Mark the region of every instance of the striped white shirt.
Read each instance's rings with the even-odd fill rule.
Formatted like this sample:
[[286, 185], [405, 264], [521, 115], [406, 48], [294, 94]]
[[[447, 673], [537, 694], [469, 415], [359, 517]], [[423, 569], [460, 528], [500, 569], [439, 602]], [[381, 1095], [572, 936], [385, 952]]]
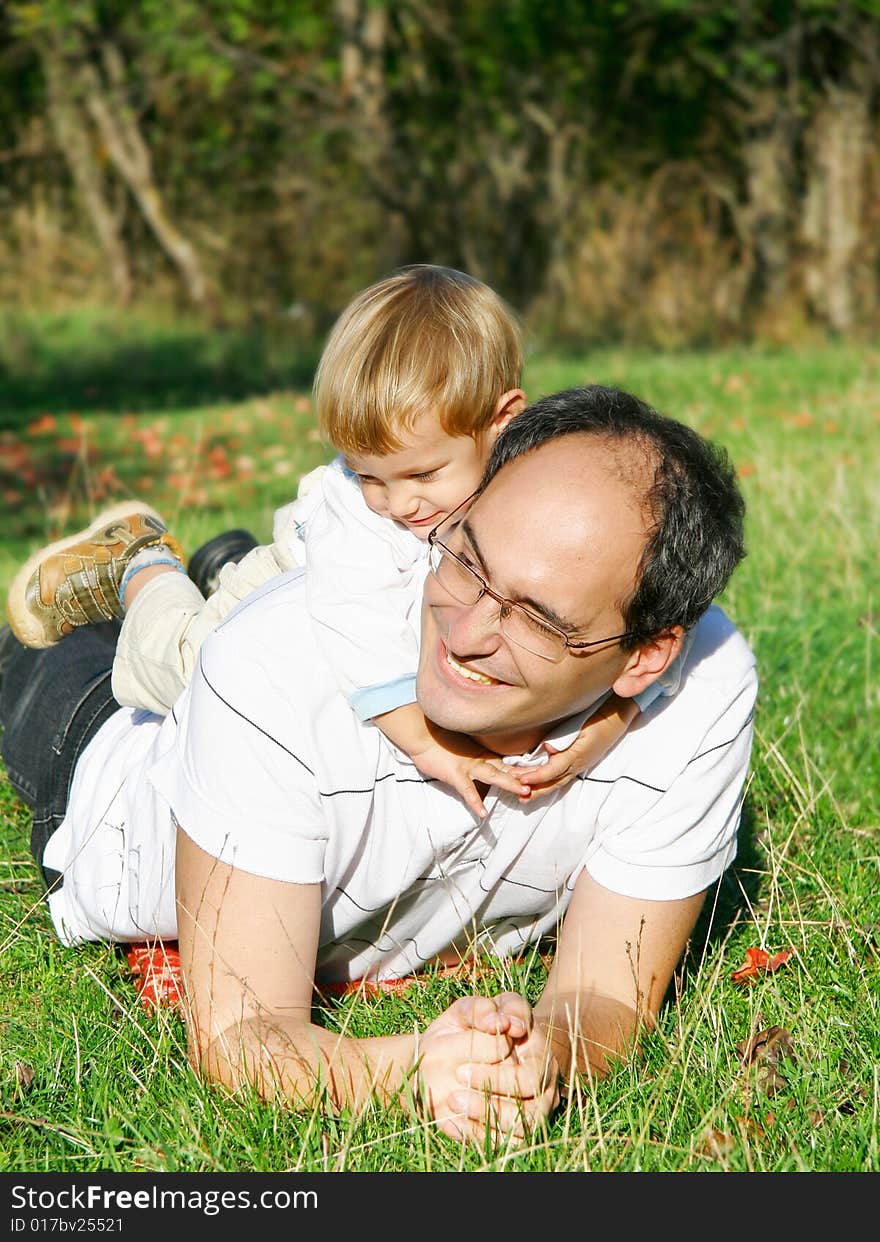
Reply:
[[714, 883], [732, 861], [751, 746], [757, 678], [750, 648], [721, 610], [713, 606], [697, 626], [677, 696], [656, 700], [600, 764], [556, 793], [522, 807], [513, 795], [489, 791], [487, 820], [480, 822], [450, 788], [427, 778], [373, 726], [356, 719], [312, 637], [302, 571], [292, 571], [250, 596], [205, 643], [193, 681], [167, 719], [123, 708], [103, 726], [78, 763], [66, 819], [47, 846], [44, 862], [64, 872], [64, 884], [49, 900], [55, 926], [65, 943], [102, 938], [129, 940], [176, 935], [173, 877], [175, 822], [208, 854], [246, 871], [282, 881], [323, 886], [318, 978], [393, 977], [412, 972], [450, 946], [476, 943], [497, 954], [515, 954], [559, 925], [582, 867], [604, 887], [628, 896], [659, 900], [687, 897]]

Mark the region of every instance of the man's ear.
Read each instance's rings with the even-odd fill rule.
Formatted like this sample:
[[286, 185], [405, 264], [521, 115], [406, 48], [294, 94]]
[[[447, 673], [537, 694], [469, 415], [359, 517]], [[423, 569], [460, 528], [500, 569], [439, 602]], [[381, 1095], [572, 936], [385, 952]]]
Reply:
[[487, 447], [491, 448], [500, 433], [512, 419], [526, 408], [527, 401], [525, 392], [521, 389], [514, 389], [504, 393], [497, 401], [493, 417], [484, 432]]
[[611, 688], [619, 697], [633, 697], [643, 691], [663, 673], [677, 656], [681, 648], [684, 632], [682, 627], [676, 626], [644, 642], [631, 652], [623, 670]]

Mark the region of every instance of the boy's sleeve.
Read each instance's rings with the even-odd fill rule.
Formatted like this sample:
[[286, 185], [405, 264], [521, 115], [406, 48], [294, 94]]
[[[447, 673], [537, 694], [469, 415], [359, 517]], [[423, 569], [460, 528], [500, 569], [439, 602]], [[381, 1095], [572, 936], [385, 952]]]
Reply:
[[643, 714], [659, 697], [673, 697], [678, 691], [681, 680], [683, 666], [693, 642], [694, 630], [684, 632], [681, 649], [676, 657], [660, 677], [643, 691], [634, 698]]
[[415, 700], [415, 675], [418, 659], [418, 635], [422, 584], [425, 564], [425, 546], [412, 533], [373, 513], [364, 502], [357, 480], [337, 460], [328, 467], [321, 481], [322, 499], [305, 525], [307, 607], [321, 649], [337, 676], [339, 687], [359, 719], [366, 720]]

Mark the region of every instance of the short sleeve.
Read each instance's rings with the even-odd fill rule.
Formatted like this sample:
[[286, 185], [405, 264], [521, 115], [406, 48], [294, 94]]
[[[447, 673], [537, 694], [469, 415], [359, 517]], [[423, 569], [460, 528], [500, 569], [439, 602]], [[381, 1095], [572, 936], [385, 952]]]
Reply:
[[[632, 774], [615, 782], [614, 796], [609, 797], [584, 867], [605, 888], [636, 898], [671, 900], [694, 895], [718, 880], [735, 856], [743, 796], [751, 755], [757, 678], [753, 666], [739, 686], [726, 696], [729, 705], [701, 738], [690, 759], [670, 778], [667, 787], [648, 789]], [[658, 722], [645, 722], [645, 731], [658, 728]], [[669, 719], [666, 726], [674, 730], [676, 721]]]

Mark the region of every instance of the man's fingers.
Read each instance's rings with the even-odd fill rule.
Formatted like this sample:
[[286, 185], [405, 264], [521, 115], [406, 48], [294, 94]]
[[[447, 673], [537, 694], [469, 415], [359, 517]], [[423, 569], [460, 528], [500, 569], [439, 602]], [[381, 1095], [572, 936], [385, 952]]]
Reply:
[[498, 998], [473, 995], [457, 1000], [452, 1007], [456, 1017], [462, 1024], [487, 1033], [503, 1033], [509, 1030], [511, 1013], [517, 1014], [513, 1007], [510, 1014], [505, 1007], [498, 1004]]
[[510, 1058], [496, 1063], [467, 1063], [456, 1070], [456, 1076], [463, 1085], [480, 1094], [489, 1091], [493, 1096], [529, 1099], [542, 1095], [549, 1087], [547, 1067], [531, 1060], [519, 1064]]
[[531, 1005], [520, 993], [504, 992], [491, 997], [473, 996], [462, 998], [453, 1005], [457, 1019], [465, 1024], [490, 1033], [504, 1032], [512, 1039], [522, 1038], [532, 1029], [533, 1015]]
[[492, 998], [498, 1010], [508, 1018], [512, 1024], [507, 1031], [513, 1038], [517, 1038], [528, 1033], [533, 1027], [533, 1012], [531, 1006], [523, 995], [513, 992], [502, 992]]
[[521, 1139], [540, 1117], [547, 1115], [549, 1108], [544, 1101], [532, 1101], [500, 1097], [493, 1097], [477, 1091], [456, 1091], [450, 1095], [447, 1104], [453, 1112], [452, 1122], [462, 1131], [469, 1131], [470, 1135], [480, 1141], [485, 1135], [487, 1123], [496, 1138], [516, 1137]]

